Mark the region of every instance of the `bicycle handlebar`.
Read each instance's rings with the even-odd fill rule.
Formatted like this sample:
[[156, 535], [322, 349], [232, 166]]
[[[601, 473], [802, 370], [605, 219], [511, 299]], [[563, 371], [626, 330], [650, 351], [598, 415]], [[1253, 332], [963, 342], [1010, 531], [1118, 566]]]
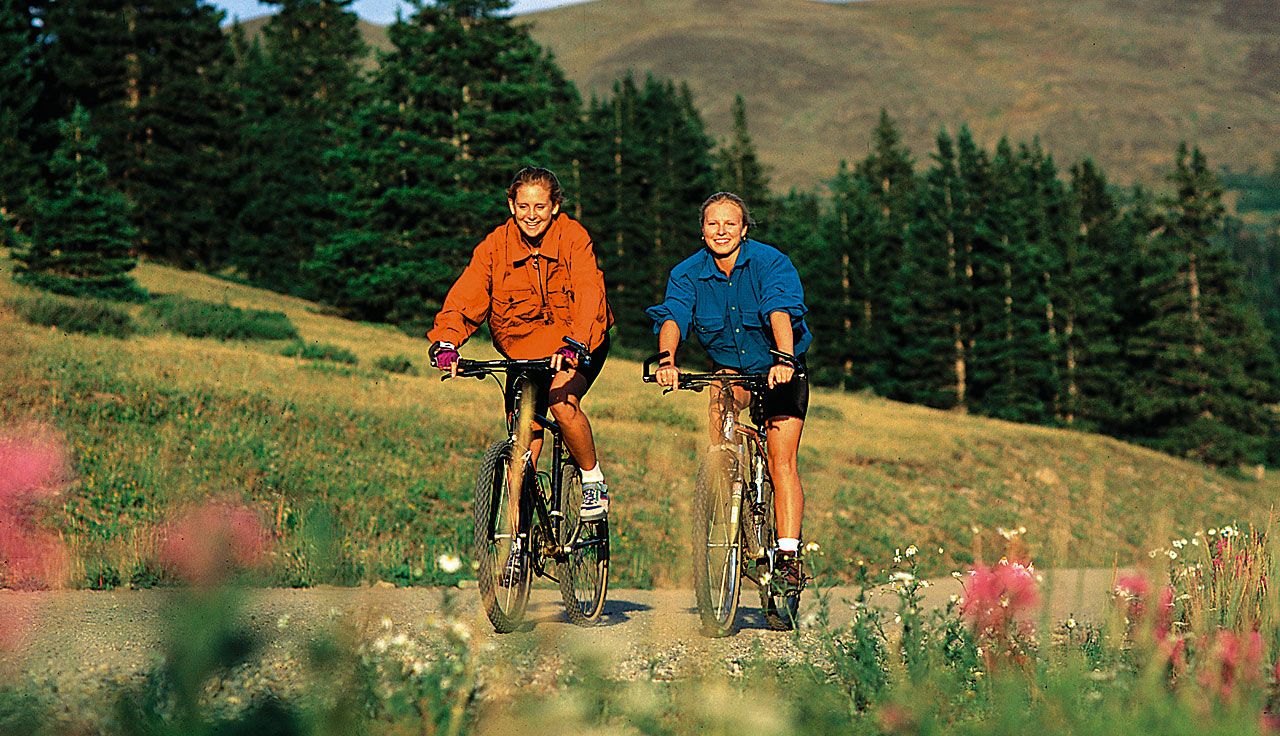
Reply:
[[[551, 371], [551, 358], [533, 359], [503, 359], [484, 361], [460, 358], [457, 362], [457, 376], [483, 378], [495, 372], [517, 370]], [[579, 367], [587, 367], [590, 363], [590, 354], [587, 346], [568, 337], [564, 337], [563, 341], [579, 356]], [[447, 380], [452, 376], [447, 373], [440, 377], [442, 381]]]
[[[689, 389], [698, 390], [713, 383], [735, 383], [750, 386], [755, 385], [761, 387], [767, 384], [768, 373], [750, 374], [726, 373], [692, 373], [680, 372], [676, 387], [667, 387], [666, 391], [678, 389]], [[642, 381], [654, 384], [657, 380], [656, 372], [652, 370], [654, 365], [671, 354], [664, 351], [649, 357], [644, 361]], [[797, 375], [803, 376], [804, 374], [796, 358], [780, 351], [771, 349], [769, 353], [794, 367]]]

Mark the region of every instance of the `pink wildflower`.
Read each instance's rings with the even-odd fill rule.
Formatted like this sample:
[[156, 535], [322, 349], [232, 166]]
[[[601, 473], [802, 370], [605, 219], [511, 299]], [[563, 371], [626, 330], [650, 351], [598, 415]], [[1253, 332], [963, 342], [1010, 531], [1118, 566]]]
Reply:
[[258, 515], [244, 506], [213, 500], [189, 510], [167, 527], [161, 553], [161, 562], [189, 583], [200, 585], [210, 585], [222, 582], [235, 571], [252, 568], [258, 564], [267, 547], [268, 535]]
[[57, 492], [66, 479], [68, 466], [66, 455], [61, 446], [48, 431], [39, 427], [28, 427], [19, 432], [0, 432], [0, 504], [10, 506], [19, 501], [51, 495]]
[[1205, 688], [1225, 699], [1230, 697], [1239, 683], [1247, 687], [1258, 687], [1262, 681], [1263, 647], [1262, 638], [1257, 631], [1241, 636], [1230, 630], [1219, 630], [1215, 636], [1209, 654], [1207, 665], [1200, 673], [1199, 682]]
[[0, 586], [28, 589], [50, 587], [60, 581], [66, 560], [62, 546], [54, 536], [40, 531], [37, 525], [38, 507], [34, 502], [57, 493], [68, 477], [66, 453], [48, 430], [38, 427], [26, 427], [21, 430], [0, 432]]
[[1150, 584], [1144, 574], [1134, 573], [1122, 576], [1118, 579], [1114, 587], [1114, 593], [1126, 599], [1144, 599], [1150, 591]]
[[961, 608], [961, 614], [972, 622], [976, 631], [997, 634], [1006, 633], [1010, 623], [1033, 608], [1038, 602], [1034, 566], [1002, 560], [991, 568], [980, 565], [970, 572]]

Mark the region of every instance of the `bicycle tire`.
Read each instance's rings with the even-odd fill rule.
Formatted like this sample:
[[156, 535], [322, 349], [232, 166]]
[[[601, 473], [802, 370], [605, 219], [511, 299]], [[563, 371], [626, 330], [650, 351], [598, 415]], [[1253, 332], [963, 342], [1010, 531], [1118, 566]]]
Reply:
[[[797, 627], [800, 591], [788, 592], [781, 595], [775, 593], [772, 586], [772, 581], [762, 581], [760, 587], [761, 607], [768, 629], [776, 631], [790, 631]], [[765, 517], [766, 521], [763, 536], [766, 549], [776, 549], [777, 539], [776, 522], [772, 482], [767, 476], [764, 480], [764, 496], [763, 501], [766, 507]]]
[[733, 521], [732, 483], [736, 475], [736, 457], [728, 450], [712, 450], [707, 454], [699, 470], [694, 494], [692, 554], [695, 595], [704, 634], [714, 638], [733, 634], [741, 587], [741, 526]]
[[[498, 633], [509, 633], [518, 629], [522, 623], [528, 601], [532, 568], [528, 543], [522, 549], [522, 574], [517, 581], [503, 580], [503, 571], [511, 546], [509, 507], [508, 476], [515, 444], [509, 439], [492, 442], [483, 455], [476, 481], [474, 501], [474, 551], [477, 568], [477, 585], [486, 614]], [[531, 464], [526, 462], [524, 478], [527, 492], [533, 473]]]
[[602, 613], [607, 593], [609, 558], [609, 532], [607, 520], [579, 523], [582, 494], [581, 472], [575, 462], [570, 461], [563, 464], [560, 499], [562, 515], [558, 543], [562, 550], [567, 545], [580, 540], [603, 540], [599, 543], [573, 551], [562, 552], [557, 568], [558, 582], [569, 619], [578, 626], [590, 627], [597, 623]]

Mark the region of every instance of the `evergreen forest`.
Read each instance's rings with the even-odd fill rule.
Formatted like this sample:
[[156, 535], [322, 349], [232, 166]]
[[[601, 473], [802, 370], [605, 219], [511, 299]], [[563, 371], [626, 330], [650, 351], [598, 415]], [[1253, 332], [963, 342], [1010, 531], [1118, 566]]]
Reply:
[[[390, 51], [373, 51], [362, 42], [350, 0], [280, 0], [259, 34], [220, 26], [223, 13], [195, 0], [0, 0], [0, 242], [16, 259], [15, 279], [60, 293], [110, 299], [146, 299], [127, 274], [138, 258], [199, 270], [317, 301], [352, 319], [392, 323], [421, 336], [476, 243], [507, 217], [504, 190], [518, 167], [539, 164], [557, 172], [566, 191], [565, 211], [591, 231], [616, 319], [615, 343], [624, 354], [644, 356], [656, 345], [644, 308], [661, 300], [670, 268], [699, 248], [698, 208], [705, 197], [722, 188], [740, 193], [754, 209], [753, 237], [783, 249], [802, 273], [814, 341], [808, 361], [815, 383], [943, 409], [1099, 432], [1222, 467], [1280, 462], [1280, 156], [1273, 175], [1234, 174], [1206, 160], [1193, 141], [1171, 141], [1165, 187], [1116, 187], [1091, 159], [1060, 163], [1035, 140], [983, 144], [959, 120], [938, 132], [934, 150], [914, 153], [903, 146], [890, 111], [882, 111], [869, 156], [844, 161], [833, 151], [828, 185], [820, 191], [774, 191], [753, 144], [742, 98], [733, 106], [733, 132], [722, 142], [709, 135], [694, 97], [681, 81], [631, 75], [617, 80], [607, 94], [585, 99], [502, 0], [422, 0], [388, 31]], [[1228, 211], [1227, 186], [1244, 193], [1237, 204], [1274, 219], [1243, 220]]]

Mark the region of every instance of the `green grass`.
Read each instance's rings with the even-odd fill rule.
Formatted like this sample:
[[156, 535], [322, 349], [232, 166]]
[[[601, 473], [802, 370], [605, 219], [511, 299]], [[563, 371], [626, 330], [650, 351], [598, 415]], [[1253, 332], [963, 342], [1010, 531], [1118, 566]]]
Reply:
[[299, 340], [288, 345], [280, 352], [285, 357], [298, 357], [305, 360], [324, 361], [343, 364], [354, 365], [358, 363], [358, 357], [350, 350], [333, 344], [314, 342], [306, 342]]
[[70, 332], [124, 338], [137, 332], [137, 325], [127, 309], [103, 301], [57, 296], [44, 293], [39, 293], [31, 296], [12, 298], [7, 304], [27, 323], [35, 326], [54, 327]]
[[205, 337], [226, 340], [280, 340], [297, 338], [299, 332], [284, 313], [276, 310], [247, 310], [225, 303], [216, 303], [178, 296], [167, 296], [153, 299], [146, 307], [161, 326], [173, 332], [191, 337]]
[[[31, 327], [4, 308], [0, 323], [0, 424], [47, 420], [67, 439], [79, 481], [65, 492], [51, 521], [76, 552], [72, 573], [75, 585], [152, 580], [153, 531], [179, 503], [214, 494], [242, 498], [266, 518], [277, 539], [266, 582], [295, 585], [383, 580], [417, 584], [438, 581], [435, 557], [448, 552], [470, 558], [470, 502], [476, 462], [488, 443], [502, 434], [499, 391], [489, 381], [440, 381], [434, 370], [423, 376], [287, 359], [274, 343], [201, 340], [157, 331], [123, 340]], [[996, 527], [1028, 529], [1020, 539], [1041, 566], [1109, 566], [1142, 560], [1153, 543], [1189, 529], [1264, 520], [1280, 487], [1277, 475], [1235, 477], [1106, 438], [948, 413], [868, 397], [815, 390], [802, 448], [801, 469], [806, 489], [806, 538], [824, 546], [835, 578], [850, 579], [858, 558], [881, 570], [901, 547], [942, 548], [923, 572], [944, 574], [992, 553]], [[685, 552], [692, 483], [705, 442], [705, 396], [681, 393], [666, 396], [639, 380], [639, 364], [612, 358], [585, 401], [612, 491], [613, 581], [618, 585], [686, 586]], [[425, 361], [427, 343], [387, 326], [353, 323], [325, 315], [309, 303], [209, 277], [143, 264], [136, 273], [144, 288], [244, 309], [282, 311], [306, 341], [348, 352], [365, 366]], [[31, 296], [0, 273], [0, 304]], [[492, 357], [491, 347], [474, 342], [463, 349], [471, 357]], [[317, 546], [313, 532], [328, 530], [330, 546]]]

